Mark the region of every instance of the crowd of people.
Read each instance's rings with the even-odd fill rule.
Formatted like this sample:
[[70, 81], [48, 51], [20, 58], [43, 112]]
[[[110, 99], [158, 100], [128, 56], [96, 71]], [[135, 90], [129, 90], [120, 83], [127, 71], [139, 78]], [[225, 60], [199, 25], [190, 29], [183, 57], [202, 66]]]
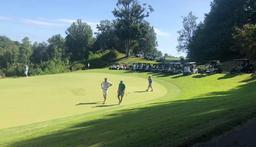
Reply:
[[109, 70], [130, 70], [136, 72], [154, 72], [161, 73], [176, 74], [180, 74], [182, 73], [187, 75], [195, 73], [199, 72], [198, 71], [195, 63], [189, 63], [183, 64], [179, 62], [172, 62], [170, 63], [161, 63], [157, 64], [143, 63], [134, 63], [130, 65], [124, 64], [117, 64], [110, 66]]
[[130, 69], [128, 65], [126, 64], [116, 64], [112, 65], [108, 68], [111, 70], [129, 70]]
[[[115, 70], [130, 70], [136, 72], [154, 72], [158, 73], [175, 74], [179, 74], [188, 75], [200, 73], [201, 74], [211, 74], [222, 73], [223, 71], [221, 62], [218, 60], [212, 60], [205, 64], [201, 65], [197, 65], [197, 63], [195, 62], [180, 62], [180, 61], [165, 63], [152, 64], [148, 63], [142, 63], [124, 64], [118, 64], [113, 65], [108, 69]], [[239, 59], [233, 61], [234, 65], [229, 65], [233, 67], [230, 71], [231, 75], [233, 73], [255, 73], [256, 69], [252, 63], [247, 59]]]

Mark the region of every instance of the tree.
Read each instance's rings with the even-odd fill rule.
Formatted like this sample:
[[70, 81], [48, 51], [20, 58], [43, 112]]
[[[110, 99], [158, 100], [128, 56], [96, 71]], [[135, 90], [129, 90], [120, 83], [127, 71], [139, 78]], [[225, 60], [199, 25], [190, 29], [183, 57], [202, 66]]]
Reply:
[[8, 38], [4, 36], [0, 36], [0, 67], [3, 68], [7, 68], [18, 61], [19, 49], [18, 44], [12, 41]]
[[236, 41], [233, 37], [234, 32], [236, 27], [240, 28], [244, 25], [248, 23], [256, 23], [255, 15], [256, 9], [255, 5], [255, 0], [214, 0], [211, 6], [211, 11], [206, 16], [204, 21], [198, 28], [195, 32], [191, 42], [189, 45], [188, 53], [188, 57], [198, 61], [213, 60], [217, 59], [222, 60], [227, 60], [241, 57], [240, 51], [233, 47], [236, 43]]
[[40, 64], [45, 61], [48, 61], [50, 59], [48, 53], [48, 44], [44, 42], [40, 43], [35, 42], [32, 47], [33, 51], [31, 58], [32, 63], [36, 64]]
[[236, 29], [236, 33], [234, 34], [234, 38], [237, 42], [236, 47], [240, 50], [242, 54], [251, 59], [255, 60], [256, 58], [256, 24], [247, 24], [242, 27], [243, 28], [238, 28]]
[[28, 37], [26, 37], [22, 39], [22, 43], [20, 44], [19, 51], [19, 63], [28, 64], [30, 61], [29, 60], [32, 53], [31, 43], [30, 42]]
[[198, 19], [196, 16], [195, 17], [191, 11], [188, 15], [189, 16], [183, 17], [183, 29], [179, 31], [178, 32], [179, 35], [178, 40], [178, 44], [177, 48], [179, 52], [188, 52], [189, 44], [191, 43], [192, 39], [193, 36], [195, 31], [197, 28], [197, 24], [196, 20]]
[[66, 35], [67, 33], [66, 39], [67, 53], [69, 54], [71, 61], [75, 61], [87, 59], [89, 54], [89, 51], [93, 42], [93, 33], [91, 28], [88, 24], [81, 21], [82, 20], [77, 20], [77, 22], [74, 22], [66, 31]]
[[245, 4], [244, 8], [246, 15], [247, 13], [246, 18], [248, 18], [248, 23], [255, 23], [256, 21], [256, 16], [255, 18], [256, 14], [256, 1], [254, 0], [245, 0]]
[[144, 21], [141, 25], [140, 33], [139, 38], [140, 38], [138, 42], [138, 46], [134, 49], [134, 53], [143, 53], [145, 57], [146, 56], [155, 56], [157, 49], [157, 39], [156, 34], [154, 28], [155, 27], [150, 26], [150, 23], [146, 21]]
[[116, 7], [113, 12], [113, 14], [116, 18], [116, 28], [117, 34], [121, 40], [124, 44], [126, 55], [128, 57], [132, 48], [133, 42], [134, 44], [133, 40], [137, 40], [138, 42], [139, 31], [142, 23], [146, 17], [149, 17], [149, 15], [153, 10], [153, 9], [150, 5], [144, 4], [141, 5], [138, 1], [139, 0], [118, 0]]
[[104, 20], [100, 22], [101, 23], [97, 25], [97, 28], [98, 32], [96, 34], [96, 41], [93, 48], [95, 49], [93, 50], [104, 50], [115, 49], [121, 51], [121, 45], [120, 40], [116, 34], [116, 32], [115, 23], [108, 20]]
[[58, 59], [60, 60], [66, 57], [65, 50], [65, 40], [60, 34], [56, 34], [58, 35], [55, 35], [48, 39], [48, 43], [49, 43], [48, 47], [48, 51], [47, 51], [49, 55], [49, 58], [54, 59]]

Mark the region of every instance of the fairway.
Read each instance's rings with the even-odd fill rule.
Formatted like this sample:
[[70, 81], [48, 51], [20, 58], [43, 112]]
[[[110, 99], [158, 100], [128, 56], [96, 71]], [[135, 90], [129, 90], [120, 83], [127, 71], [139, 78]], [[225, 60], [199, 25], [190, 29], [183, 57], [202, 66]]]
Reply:
[[[72, 73], [24, 78], [12, 78], [0, 80], [0, 91], [1, 95], [0, 112], [1, 119], [0, 124], [0, 129], [5, 128], [23, 125], [71, 116], [108, 109], [117, 109], [125, 106], [152, 100], [152, 99], [156, 99], [165, 95], [167, 91], [162, 85], [154, 81], [155, 92], [145, 92], [147, 85], [147, 77], [142, 78], [131, 76], [125, 76], [114, 74], [106, 74], [94, 72], [92, 73], [79, 72], [77, 73]], [[106, 76], [113, 84], [109, 92], [109, 96], [107, 100], [106, 105], [102, 105], [102, 92], [100, 86], [101, 83]], [[118, 101], [116, 96], [118, 84], [120, 80], [124, 81], [127, 87], [126, 93], [127, 93], [121, 106], [116, 105]]]
[[[64, 146], [81, 146], [104, 147], [112, 146], [116, 147], [129, 146], [144, 146], [146, 143], [149, 146], [189, 146], [199, 141], [207, 139], [220, 134], [255, 116], [256, 109], [255, 105], [256, 101], [255, 97], [256, 93], [255, 89], [256, 80], [247, 74], [241, 75], [226, 75], [222, 74], [210, 75], [200, 75], [184, 76], [180, 75], [172, 76], [158, 74], [121, 71], [111, 71], [104, 69], [99, 69], [70, 73], [24, 78], [9, 78], [0, 80], [1, 103], [0, 106], [1, 125], [0, 134], [0, 146], [19, 146], [23, 147], [46, 146], [51, 146], [55, 147]], [[101, 104], [102, 96], [100, 84], [106, 76], [114, 85], [110, 90], [110, 95], [105, 106]], [[124, 80], [127, 86], [127, 94], [122, 105], [117, 105], [116, 90], [119, 80]], [[153, 77], [155, 92], [144, 92], [147, 86], [147, 76], [152, 75]]]
[[13, 0], [0, 2], [0, 75], [0, 147], [200, 147], [234, 147], [239, 146], [256, 147], [256, 72], [256, 0], [204, 0], [168, 1], [138, 0], [86, 1], [80, 0], [72, 2], [68, 1], [26, 1]]

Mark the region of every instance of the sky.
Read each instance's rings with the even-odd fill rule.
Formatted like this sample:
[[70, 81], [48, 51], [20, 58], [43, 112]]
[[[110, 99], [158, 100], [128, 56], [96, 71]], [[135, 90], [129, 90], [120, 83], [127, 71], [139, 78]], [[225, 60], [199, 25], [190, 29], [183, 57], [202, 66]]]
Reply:
[[[89, 24], [95, 33], [96, 30], [96, 25], [102, 20], [113, 20], [114, 18], [112, 12], [115, 7], [117, 0], [0, 0], [1, 3], [0, 8], [0, 35], [4, 35], [13, 40], [19, 41], [26, 36], [30, 38], [31, 41], [36, 41], [40, 42], [45, 41], [52, 36], [56, 34], [60, 34], [65, 38], [65, 31], [75, 19], [81, 19]], [[178, 43], [177, 40], [178, 35], [177, 33], [182, 27], [182, 16], [187, 16], [188, 13], [192, 11], [198, 18], [198, 22], [203, 21], [206, 13], [210, 12], [210, 4], [212, 0], [139, 0], [140, 2], [149, 4], [154, 8], [154, 12], [147, 19], [155, 29], [156, 33], [157, 33], [158, 49], [164, 53], [178, 57], [184, 55], [183, 53], [178, 53], [176, 47]]]

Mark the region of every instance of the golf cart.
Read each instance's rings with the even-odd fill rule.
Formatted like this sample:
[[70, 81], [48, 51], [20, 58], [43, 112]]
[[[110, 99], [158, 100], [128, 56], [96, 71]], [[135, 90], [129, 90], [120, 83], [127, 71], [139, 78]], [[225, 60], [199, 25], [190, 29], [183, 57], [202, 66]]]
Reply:
[[205, 74], [209, 74], [222, 73], [223, 71], [220, 66], [221, 66], [221, 64], [219, 60], [212, 60], [211, 62], [210, 60], [207, 64], [199, 66], [198, 71], [198, 73]]
[[253, 70], [253, 65], [251, 63], [249, 59], [235, 59], [234, 61], [234, 65], [230, 72], [231, 74], [238, 73], [253, 73], [254, 69]]
[[177, 74], [182, 73], [182, 64], [179, 62], [174, 62], [176, 61], [168, 63], [167, 70], [168, 73], [171, 74]]
[[206, 65], [206, 68], [204, 72], [204, 73], [209, 74], [211, 74], [222, 73], [223, 71], [220, 66], [221, 66], [221, 62], [218, 60], [211, 60], [213, 61], [209, 61]]
[[183, 75], [189, 75], [198, 73], [198, 70], [196, 66], [196, 62], [188, 62], [184, 64], [183, 73]]

